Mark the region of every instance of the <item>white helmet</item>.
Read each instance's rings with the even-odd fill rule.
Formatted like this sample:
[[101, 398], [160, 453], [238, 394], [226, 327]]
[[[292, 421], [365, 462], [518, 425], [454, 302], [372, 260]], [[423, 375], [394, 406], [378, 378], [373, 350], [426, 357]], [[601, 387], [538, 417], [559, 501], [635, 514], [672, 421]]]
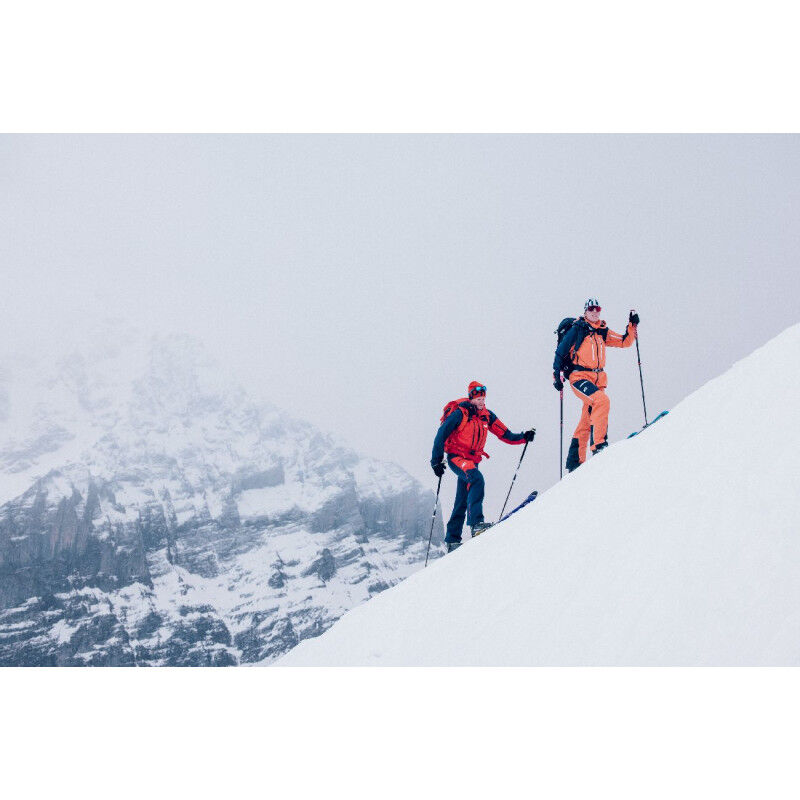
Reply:
[[589, 298], [586, 302], [584, 306], [584, 311], [587, 311], [591, 307], [596, 307], [600, 310], [600, 303], [598, 299], [594, 298]]

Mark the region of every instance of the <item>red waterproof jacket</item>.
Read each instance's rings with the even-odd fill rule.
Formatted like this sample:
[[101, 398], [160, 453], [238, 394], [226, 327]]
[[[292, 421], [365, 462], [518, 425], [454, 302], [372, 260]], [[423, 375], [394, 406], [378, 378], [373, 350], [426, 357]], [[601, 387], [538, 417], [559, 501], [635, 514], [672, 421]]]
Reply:
[[505, 442], [511, 444], [519, 444], [524, 442], [524, 433], [512, 433], [493, 412], [485, 408], [481, 410], [465, 399], [447, 417], [440, 426], [434, 444], [431, 463], [438, 463], [443, 458], [443, 451], [452, 456], [462, 456], [477, 465], [484, 456], [489, 456], [483, 451], [489, 431]]

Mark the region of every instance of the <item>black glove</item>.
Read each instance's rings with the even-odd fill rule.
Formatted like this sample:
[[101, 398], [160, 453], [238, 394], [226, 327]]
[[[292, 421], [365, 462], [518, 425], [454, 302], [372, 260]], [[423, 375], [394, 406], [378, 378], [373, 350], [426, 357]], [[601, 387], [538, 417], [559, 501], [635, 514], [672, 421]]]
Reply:
[[629, 315], [629, 322], [635, 325], [639, 324], [640, 319], [637, 313], [636, 314], [634, 310], [632, 310]]
[[532, 428], [529, 430], [525, 431], [523, 435], [526, 442], [530, 442], [534, 439], [536, 432], [536, 428]]
[[564, 385], [558, 372], [554, 372], [553, 375], [554, 378], [553, 385], [555, 389], [561, 391]]
[[442, 477], [446, 470], [444, 463], [440, 461], [440, 462], [431, 465], [434, 473], [437, 477]]

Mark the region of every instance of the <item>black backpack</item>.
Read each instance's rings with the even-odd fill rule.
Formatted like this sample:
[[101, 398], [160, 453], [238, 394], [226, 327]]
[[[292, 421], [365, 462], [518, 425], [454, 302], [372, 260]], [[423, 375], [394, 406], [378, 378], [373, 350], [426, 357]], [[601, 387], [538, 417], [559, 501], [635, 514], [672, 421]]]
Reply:
[[[562, 320], [554, 332], [557, 336], [557, 346], [560, 344], [566, 335], [576, 323], [580, 325], [582, 334], [576, 342], [574, 348], [576, 353], [586, 336], [590, 334], [591, 328], [580, 318], [573, 318], [569, 317]], [[565, 362], [563, 370], [565, 376], [569, 374], [571, 370], [571, 365]], [[601, 331], [601, 335], [605, 337], [604, 332]]]
[[557, 345], [561, 343], [564, 337], [571, 328], [578, 318], [573, 318], [569, 317], [562, 320], [554, 332], [557, 336]]

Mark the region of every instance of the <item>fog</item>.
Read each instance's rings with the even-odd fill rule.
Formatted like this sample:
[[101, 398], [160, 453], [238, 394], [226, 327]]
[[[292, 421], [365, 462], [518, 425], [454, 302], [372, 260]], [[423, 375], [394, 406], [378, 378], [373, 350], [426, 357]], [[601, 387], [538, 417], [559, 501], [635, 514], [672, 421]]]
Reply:
[[[800, 137], [793, 135], [172, 135], [0, 136], [0, 261], [3, 283], [0, 351], [60, 346], [84, 319], [105, 313], [149, 331], [193, 333], [247, 387], [368, 454], [398, 463], [435, 488], [428, 461], [441, 409], [475, 378], [488, 385], [487, 403], [511, 429], [538, 428], [511, 499], [558, 480], [559, 402], [550, 380], [556, 325], [565, 316], [581, 314], [586, 297], [598, 297], [610, 328], [623, 331], [631, 307], [641, 313], [640, 344], [649, 417], [672, 405], [798, 319], [800, 235]], [[644, 420], [635, 349], [608, 351], [611, 443], [640, 426]], [[498, 513], [521, 452], [489, 438], [486, 518]], [[564, 452], [579, 413], [579, 401], [565, 394]], [[444, 502], [449, 505], [456, 479], [445, 481]], [[737, 430], [720, 429], [719, 437], [737, 436]]]

